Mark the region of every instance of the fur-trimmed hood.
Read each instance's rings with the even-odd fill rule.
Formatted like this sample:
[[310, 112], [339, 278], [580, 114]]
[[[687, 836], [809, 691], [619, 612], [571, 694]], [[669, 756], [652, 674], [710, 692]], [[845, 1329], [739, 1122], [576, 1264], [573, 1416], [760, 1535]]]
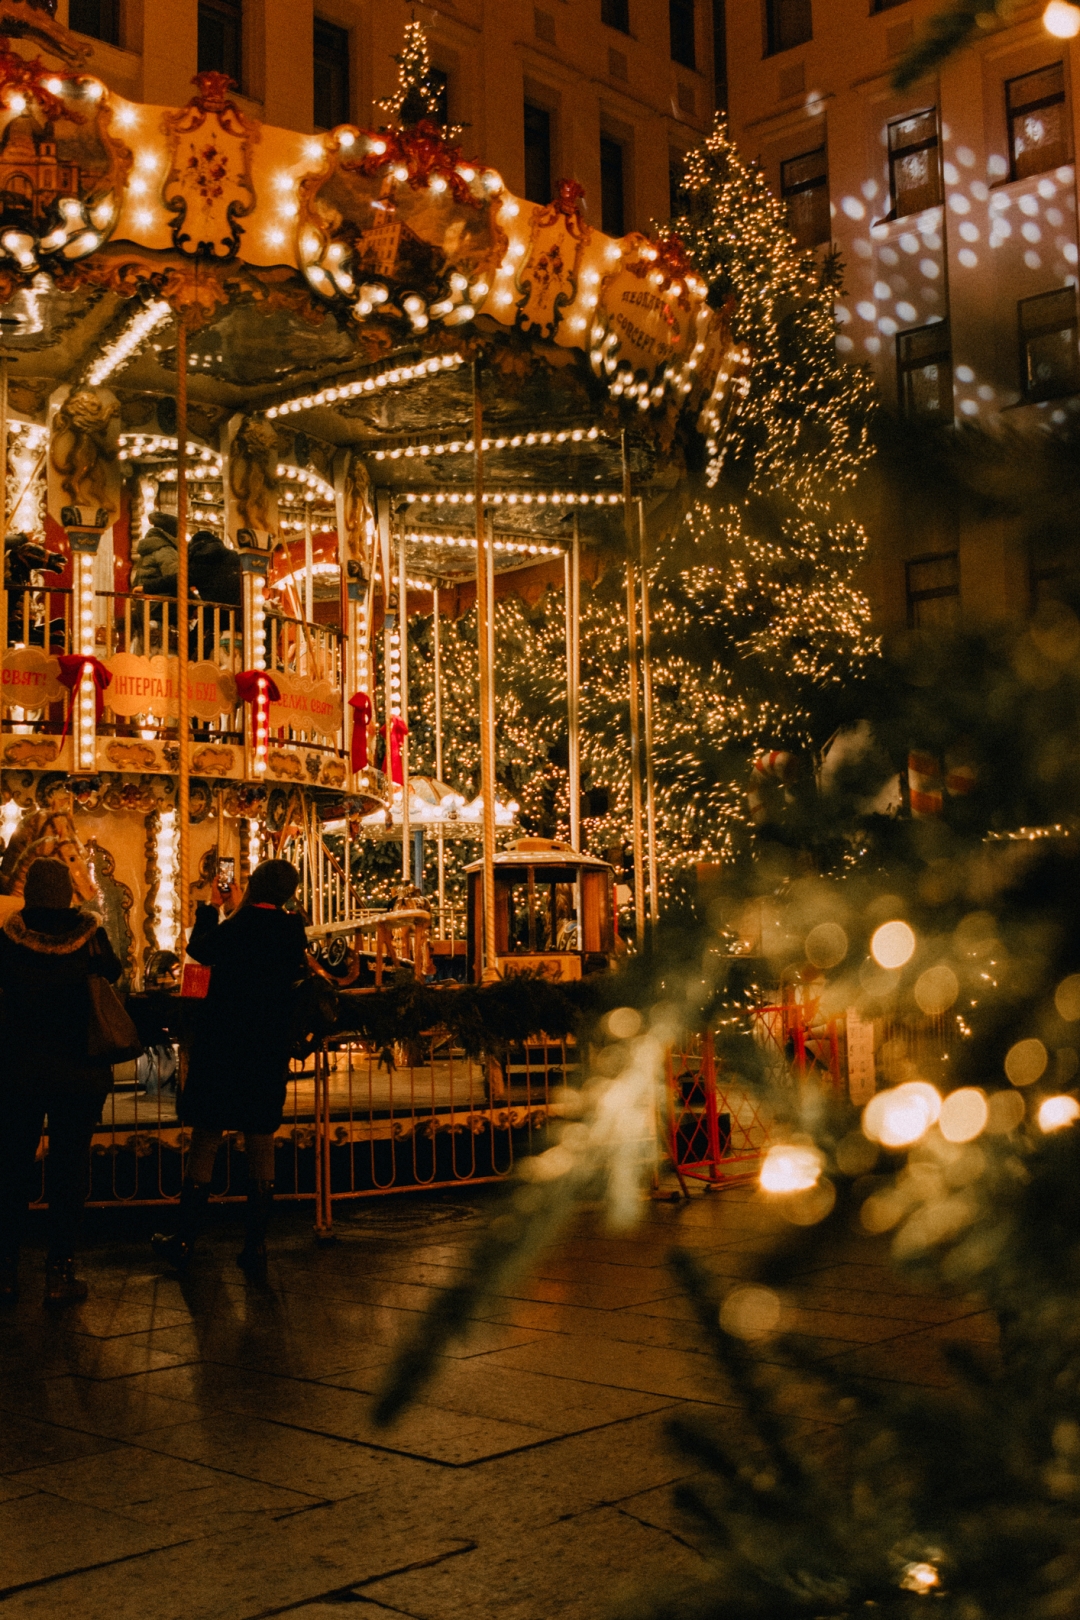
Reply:
[[[26, 912], [20, 911], [12, 913], [3, 924], [3, 933], [13, 943], [42, 954], [53, 955], [72, 954], [88, 943], [95, 935], [100, 924], [96, 916], [80, 910], [72, 910], [68, 913], [53, 912], [50, 917], [56, 919], [56, 925], [49, 929], [31, 926]], [[31, 911], [28, 916], [36, 922], [45, 920], [42, 914]]]

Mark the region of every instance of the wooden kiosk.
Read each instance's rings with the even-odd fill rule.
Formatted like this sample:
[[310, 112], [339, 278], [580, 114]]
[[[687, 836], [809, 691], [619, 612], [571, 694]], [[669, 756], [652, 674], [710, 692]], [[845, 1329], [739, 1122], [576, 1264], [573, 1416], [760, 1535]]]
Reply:
[[[612, 967], [616, 949], [614, 869], [604, 860], [577, 852], [568, 844], [541, 838], [520, 838], [494, 856], [496, 971], [501, 975], [533, 970], [559, 981], [578, 980], [584, 975]], [[468, 883], [468, 958], [471, 981], [476, 982], [482, 978], [482, 861], [466, 867]]]

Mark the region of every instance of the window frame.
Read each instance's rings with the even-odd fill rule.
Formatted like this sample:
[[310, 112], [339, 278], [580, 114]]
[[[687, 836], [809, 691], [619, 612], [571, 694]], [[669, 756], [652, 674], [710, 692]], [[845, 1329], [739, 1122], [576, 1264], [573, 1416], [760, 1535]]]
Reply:
[[[895, 334], [897, 378], [897, 399], [900, 412], [907, 420], [938, 420], [944, 423], [955, 422], [951, 332], [951, 322], [947, 319], [901, 330]], [[910, 374], [925, 369], [931, 365], [944, 366], [948, 384], [949, 409], [938, 417], [926, 412], [912, 411], [906, 396], [905, 379]], [[924, 332], [936, 332], [939, 328], [942, 333], [942, 347], [939, 353], [905, 361], [902, 351], [904, 341]]]
[[[1077, 290], [1075, 286], [1064, 286], [1017, 300], [1017, 324], [1022, 404], [1039, 404], [1080, 394], [1080, 312], [1077, 307]], [[1044, 393], [1036, 393], [1028, 386], [1029, 368], [1028, 346], [1032, 339], [1061, 332], [1070, 328], [1073, 333], [1073, 386]], [[1026, 331], [1022, 313], [1024, 306], [1061, 295], [1066, 292], [1072, 292], [1073, 317], [1070, 323], [1046, 324]]]
[[[826, 210], [829, 212], [829, 174], [827, 141], [822, 141], [820, 145], [780, 160], [780, 200], [786, 205], [792, 197], [804, 195], [810, 191], [823, 190], [825, 194]], [[823, 157], [823, 167], [821, 176], [789, 186], [785, 182], [785, 171], [789, 165], [801, 162], [816, 155], [820, 152]], [[813, 251], [832, 239], [830, 211], [828, 232], [814, 243], [798, 244], [801, 251]], [[789, 221], [788, 230], [792, 229]]]
[[[697, 72], [697, 13], [696, 0], [669, 0], [668, 8], [670, 60], [678, 65]], [[683, 40], [689, 41], [685, 54], [678, 54], [677, 43]], [[681, 19], [676, 22], [677, 14]]]
[[79, 27], [76, 22], [69, 21], [69, 27], [84, 36], [116, 48], [122, 48], [123, 26], [122, 0], [97, 0], [99, 16], [102, 10], [108, 10], [113, 26], [112, 32], [107, 32], [97, 31]]
[[[606, 234], [615, 237], [623, 237], [628, 231], [627, 214], [628, 191], [627, 178], [627, 142], [609, 131], [601, 130], [600, 138], [601, 202], [601, 229]], [[604, 152], [605, 146], [617, 149], [620, 155], [620, 208], [621, 219], [618, 230], [608, 218], [606, 203], [604, 177], [605, 171]]]
[[803, 0], [807, 8], [809, 26], [807, 32], [800, 38], [789, 43], [780, 43], [779, 9], [786, 4], [799, 3], [799, 0], [765, 0], [764, 14], [765, 56], [771, 57], [799, 47], [813, 41], [813, 0]]
[[[908, 627], [912, 629], [931, 628], [927, 626], [919, 627], [917, 620], [917, 610], [920, 603], [932, 600], [954, 599], [958, 605], [958, 617], [961, 599], [960, 564], [959, 547], [952, 549], [921, 554], [905, 560], [905, 591]], [[913, 591], [911, 571], [914, 567], [929, 563], [949, 561], [954, 560], [956, 564], [956, 585], [929, 587]]]
[[[1014, 124], [1019, 117], [1052, 106], [1061, 106], [1063, 110], [1063, 121], [1066, 132], [1066, 154], [1063, 162], [1069, 162], [1068, 130], [1069, 126], [1067, 89], [1064, 56], [1056, 62], [1049, 62], [1039, 67], [1003, 80], [1007, 140], [1009, 155], [1009, 181], [1026, 179], [1061, 166], [1059, 163], [1049, 164], [1043, 169], [1030, 171], [1022, 176], [1017, 171], [1017, 160]], [[1051, 96], [1041, 97], [1015, 108], [1010, 105], [1010, 92], [1013, 85], [1046, 72], [1056, 67], [1061, 72], [1061, 91]]]
[[[913, 111], [894, 119], [886, 120], [886, 149], [888, 158], [891, 207], [888, 218], [892, 220], [909, 217], [913, 214], [924, 212], [927, 208], [941, 206], [944, 200], [941, 147], [941, 125], [939, 109], [936, 104]], [[936, 171], [938, 196], [935, 201], [900, 213], [895, 178], [895, 163], [900, 159], [933, 148], [937, 153]], [[891, 132], [895, 126], [932, 113], [934, 120], [934, 133], [932, 138], [912, 143], [894, 150], [891, 141]]]
[[[543, 204], [551, 203], [554, 190], [554, 116], [551, 108], [526, 93], [523, 98], [523, 143], [525, 159], [525, 180], [524, 189], [526, 200]], [[529, 162], [528, 119], [530, 112], [542, 115], [546, 121], [547, 141], [547, 179], [545, 189], [549, 195], [542, 198], [529, 196]]]
[[[352, 109], [352, 82], [351, 63], [352, 33], [350, 29], [317, 14], [313, 15], [313, 121], [315, 128], [333, 129], [336, 125], [350, 122]], [[319, 124], [314, 93], [320, 56], [317, 46], [319, 29], [341, 36], [344, 43], [343, 61], [344, 101], [343, 116], [328, 124]]]
[[[629, 0], [600, 0], [601, 24], [629, 36], [631, 32], [630, 21], [630, 7]], [[615, 20], [607, 13], [612, 10], [617, 10], [622, 20]]]
[[244, 88], [244, 58], [246, 23], [244, 0], [198, 0], [197, 13], [197, 31], [205, 15], [216, 15], [221, 20], [235, 23], [236, 68], [235, 74], [223, 63], [203, 63], [197, 35], [197, 71], [217, 71], [226, 73], [242, 93]]

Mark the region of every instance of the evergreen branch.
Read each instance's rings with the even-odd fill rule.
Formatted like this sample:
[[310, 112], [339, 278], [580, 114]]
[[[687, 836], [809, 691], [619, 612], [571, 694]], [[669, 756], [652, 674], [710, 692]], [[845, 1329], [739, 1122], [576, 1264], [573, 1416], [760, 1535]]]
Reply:
[[1013, 8], [1013, 0], [959, 0], [952, 0], [952, 4], [931, 18], [926, 35], [918, 40], [903, 56], [893, 75], [892, 86], [895, 90], [906, 90], [921, 79], [936, 71], [945, 62], [973, 41], [978, 34], [1002, 26]]

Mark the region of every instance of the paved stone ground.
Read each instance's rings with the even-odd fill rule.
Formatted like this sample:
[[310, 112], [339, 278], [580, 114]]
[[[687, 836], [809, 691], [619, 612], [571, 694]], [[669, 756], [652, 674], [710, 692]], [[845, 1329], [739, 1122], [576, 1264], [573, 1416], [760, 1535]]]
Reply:
[[[88, 1215], [84, 1264], [92, 1299], [54, 1321], [39, 1306], [40, 1251], [27, 1254], [23, 1303], [0, 1316], [0, 1616], [5, 1620], [75, 1615], [85, 1620], [250, 1620], [269, 1615], [333, 1616], [346, 1601], [417, 1620], [597, 1620], [626, 1588], [692, 1572], [700, 1557], [671, 1504], [671, 1485], [689, 1472], [666, 1438], [670, 1418], [739, 1421], [664, 1260], [673, 1237], [694, 1247], [719, 1278], [739, 1278], [768, 1236], [772, 1217], [746, 1188], [695, 1198], [688, 1206], [648, 1205], [635, 1235], [613, 1239], [584, 1216], [572, 1237], [486, 1312], [425, 1396], [390, 1432], [373, 1429], [369, 1399], [401, 1333], [458, 1271], [498, 1196], [479, 1186], [456, 1193], [374, 1199], [340, 1210], [340, 1241], [316, 1250], [306, 1206], [279, 1206], [269, 1287], [252, 1288], [233, 1265], [239, 1220], [234, 1209], [217, 1210], [199, 1271], [184, 1283], [162, 1276], [145, 1248], [150, 1212]], [[894, 1280], [878, 1242], [854, 1237], [804, 1271], [786, 1292], [782, 1323], [812, 1350], [876, 1379], [942, 1384], [941, 1346], [951, 1338], [992, 1341], [994, 1326], [975, 1301], [933, 1299]], [[786, 1399], [825, 1445], [835, 1414], [795, 1381]]]

